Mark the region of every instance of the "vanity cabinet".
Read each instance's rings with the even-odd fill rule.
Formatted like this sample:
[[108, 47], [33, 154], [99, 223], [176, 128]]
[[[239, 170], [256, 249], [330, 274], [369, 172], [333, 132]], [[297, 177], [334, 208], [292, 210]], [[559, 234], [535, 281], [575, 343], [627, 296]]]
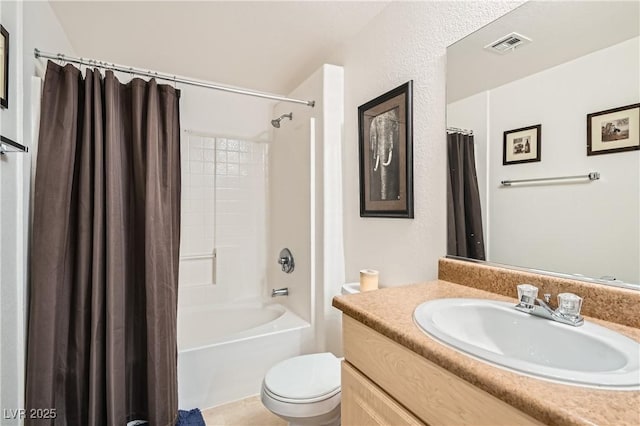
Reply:
[[541, 425], [542, 423], [462, 379], [347, 315], [343, 315], [343, 332], [345, 360], [342, 367], [342, 424], [346, 426], [375, 425], [465, 425]]
[[424, 424], [381, 389], [354, 368], [347, 361], [342, 362], [341, 418], [342, 425], [407, 425], [418, 426]]

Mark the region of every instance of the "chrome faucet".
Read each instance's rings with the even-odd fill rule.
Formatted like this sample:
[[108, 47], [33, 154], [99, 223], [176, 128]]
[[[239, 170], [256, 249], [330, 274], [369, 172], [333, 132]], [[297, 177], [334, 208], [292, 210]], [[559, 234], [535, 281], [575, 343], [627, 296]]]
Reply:
[[282, 288], [278, 289], [272, 289], [271, 297], [284, 296], [288, 296], [288, 288]]
[[292, 253], [288, 248], [283, 248], [279, 254], [278, 260], [278, 264], [280, 264], [283, 272], [287, 273], [291, 273], [294, 271], [295, 265]]
[[559, 307], [554, 310], [549, 305], [551, 294], [543, 294], [544, 300], [537, 298], [538, 287], [527, 284], [519, 284], [518, 289], [519, 303], [515, 305], [515, 309], [529, 314], [572, 326], [583, 326], [584, 320], [580, 313], [582, 298], [572, 293], [562, 293], [558, 295]]

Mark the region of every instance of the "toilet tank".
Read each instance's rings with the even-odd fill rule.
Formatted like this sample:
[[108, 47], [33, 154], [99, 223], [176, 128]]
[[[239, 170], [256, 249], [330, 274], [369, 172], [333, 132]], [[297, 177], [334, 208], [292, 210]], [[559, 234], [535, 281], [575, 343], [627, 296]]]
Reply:
[[342, 287], [341, 293], [344, 295], [360, 293], [360, 286], [359, 282], [354, 282], [356, 283], [345, 283]]

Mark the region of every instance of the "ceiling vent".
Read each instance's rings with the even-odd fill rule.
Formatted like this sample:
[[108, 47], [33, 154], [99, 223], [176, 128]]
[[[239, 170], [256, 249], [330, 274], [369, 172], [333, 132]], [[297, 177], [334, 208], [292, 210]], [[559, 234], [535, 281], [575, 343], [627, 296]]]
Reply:
[[514, 32], [502, 37], [495, 41], [485, 46], [484, 48], [495, 53], [502, 54], [508, 53], [518, 47], [531, 43], [531, 39], [515, 32]]

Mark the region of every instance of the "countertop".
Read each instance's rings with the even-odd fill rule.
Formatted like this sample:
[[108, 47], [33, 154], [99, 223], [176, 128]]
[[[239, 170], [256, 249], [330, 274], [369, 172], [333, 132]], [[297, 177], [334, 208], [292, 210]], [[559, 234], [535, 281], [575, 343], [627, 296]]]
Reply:
[[[640, 391], [620, 391], [602, 390], [558, 384], [522, 375], [495, 367], [462, 354], [430, 338], [413, 323], [413, 312], [418, 305], [428, 300], [457, 297], [491, 299], [516, 303], [515, 299], [473, 288], [441, 280], [431, 282], [399, 287], [388, 288], [353, 295], [337, 296], [333, 299], [333, 305], [344, 313], [472, 384], [542, 422], [551, 425], [640, 425]], [[630, 327], [585, 316], [585, 320], [607, 327], [640, 342], [640, 329]]]

